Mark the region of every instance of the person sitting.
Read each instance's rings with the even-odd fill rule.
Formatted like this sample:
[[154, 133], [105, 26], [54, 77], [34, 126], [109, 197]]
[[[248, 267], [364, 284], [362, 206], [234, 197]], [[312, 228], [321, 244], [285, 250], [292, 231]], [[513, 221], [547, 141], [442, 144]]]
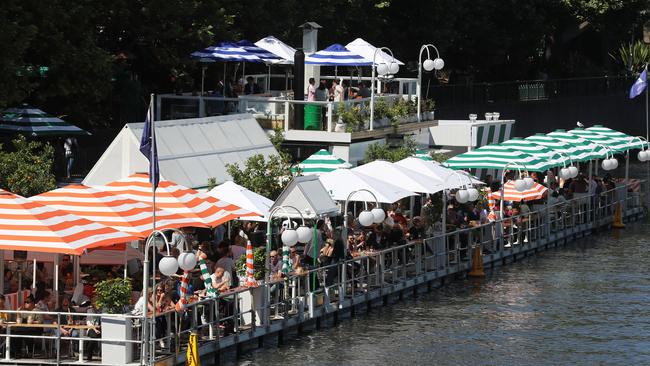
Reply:
[[273, 276], [277, 276], [281, 274], [282, 266], [282, 261], [281, 261], [277, 251], [276, 250], [272, 250], [269, 254], [270, 259], [271, 271], [271, 275]]
[[[75, 337], [75, 338], [79, 336], [79, 330], [67, 327], [70, 326], [75, 325], [76, 317], [72, 315], [68, 315], [59, 317], [60, 321], [59, 327], [57, 330], [58, 334], [62, 337]], [[70, 299], [68, 296], [63, 296], [59, 308], [55, 310], [60, 313], [76, 313], [75, 309], [72, 307]], [[78, 342], [70, 342], [70, 351], [77, 351]]]
[[294, 270], [300, 265], [300, 256], [297, 251], [297, 250], [294, 246], [290, 248], [289, 253], [289, 257], [291, 265]]
[[224, 292], [230, 289], [232, 280], [230, 273], [223, 268], [216, 266], [214, 272], [211, 276], [211, 284], [216, 290], [220, 292]]
[[[24, 299], [23, 305], [18, 309], [19, 313], [16, 314], [16, 319], [17, 323], [38, 324], [43, 323], [42, 315], [37, 313], [32, 313], [39, 310], [35, 306], [34, 296], [30, 295]], [[26, 347], [30, 353], [35, 343], [33, 338], [26, 338], [18, 337], [16, 340], [16, 356], [22, 359], [24, 351]], [[13, 334], [25, 336], [35, 336], [42, 335], [43, 331], [43, 328], [23, 328], [19, 327], [14, 330], [12, 330]]]
[[371, 97], [371, 93], [370, 89], [366, 86], [364, 82], [360, 82], [358, 85], [358, 91], [356, 95], [356, 99], [370, 98]]
[[421, 217], [417, 216], [412, 219], [413, 226], [408, 230], [407, 237], [410, 240], [420, 240], [424, 238], [424, 230], [423, 221]]
[[258, 84], [254, 82], [254, 78], [252, 76], [248, 76], [246, 79], [246, 83], [244, 87], [244, 94], [248, 95], [253, 94], [260, 94], [261, 90]]
[[403, 227], [401, 228], [405, 228], [409, 225], [408, 224], [406, 217], [402, 215], [402, 212], [400, 208], [396, 208], [393, 213], [392, 216], [393, 220], [397, 223], [398, 223]]
[[366, 245], [370, 248], [374, 250], [380, 250], [386, 248], [387, 238], [384, 234], [384, 228], [382, 224], [377, 224], [379, 225], [375, 225], [373, 232], [369, 236], [367, 242], [366, 240]]

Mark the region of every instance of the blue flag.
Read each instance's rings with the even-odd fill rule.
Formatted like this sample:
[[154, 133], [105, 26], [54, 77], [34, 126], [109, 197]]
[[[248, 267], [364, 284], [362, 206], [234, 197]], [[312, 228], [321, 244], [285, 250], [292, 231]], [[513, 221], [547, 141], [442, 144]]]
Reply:
[[[150, 162], [149, 169], [149, 181], [156, 189], [160, 180], [157, 148], [155, 142], [155, 130], [152, 135], [153, 113], [153, 102], [150, 103], [145, 122], [139, 149]], [[153, 147], [153, 162], [152, 159], [152, 145]]]
[[632, 86], [630, 90], [629, 96], [630, 100], [636, 97], [642, 93], [647, 87], [648, 82], [647, 79], [647, 65], [646, 67], [639, 77]]

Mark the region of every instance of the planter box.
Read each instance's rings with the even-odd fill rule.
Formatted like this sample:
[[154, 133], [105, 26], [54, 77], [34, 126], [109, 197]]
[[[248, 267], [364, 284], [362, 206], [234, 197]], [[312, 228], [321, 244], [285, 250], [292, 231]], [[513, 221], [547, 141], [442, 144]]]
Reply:
[[[101, 316], [101, 335], [102, 339], [106, 339], [119, 340], [117, 339], [131, 340], [133, 329], [132, 319], [119, 317]], [[133, 360], [133, 343], [129, 343], [111, 342], [102, 340], [101, 344], [102, 358], [102, 364], [121, 365], [129, 363]]]

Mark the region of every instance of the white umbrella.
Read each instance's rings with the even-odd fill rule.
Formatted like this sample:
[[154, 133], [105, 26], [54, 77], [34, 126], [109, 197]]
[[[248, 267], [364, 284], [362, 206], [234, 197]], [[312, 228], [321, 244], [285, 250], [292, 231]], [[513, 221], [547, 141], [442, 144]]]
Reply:
[[245, 217], [244, 220], [257, 221], [267, 221], [264, 217], [268, 215], [268, 211], [273, 204], [273, 201], [263, 196], [249, 190], [231, 181], [227, 181], [222, 184], [205, 193], [208, 195], [218, 199], [223, 200], [252, 212], [260, 214], [260, 216]]
[[[261, 39], [254, 44], [263, 49], [276, 55], [284, 60], [281, 64], [293, 64], [294, 56], [296, 49], [288, 45], [276, 38], [272, 36], [268, 36]], [[273, 62], [274, 64], [279, 62]]]
[[[349, 50], [359, 55], [372, 62], [375, 53], [376, 47], [361, 38], [358, 38], [344, 46]], [[404, 63], [394, 58], [390, 55], [382, 51], [379, 51], [376, 58], [377, 63], [384, 63], [388, 64], [395, 61], [398, 65], [404, 65]]]
[[427, 176], [416, 171], [383, 160], [379, 160], [366, 164], [362, 165], [353, 169], [352, 170], [372, 177], [388, 183], [396, 185], [417, 193], [427, 193], [432, 194], [440, 191], [444, 189], [443, 179], [435, 179], [430, 176]]
[[[339, 169], [328, 173], [320, 175], [319, 179], [323, 185], [330, 194], [333, 200], [344, 201], [348, 198], [349, 194], [360, 189], [364, 189], [368, 190], [374, 194], [379, 202], [386, 203], [392, 203], [406, 197], [416, 195], [416, 193], [395, 185], [376, 179], [364, 174], [347, 169]], [[351, 197], [351, 201], [365, 201], [372, 202], [375, 200], [372, 195], [364, 191], [360, 191]]]
[[[443, 189], [455, 189], [461, 187], [470, 182], [477, 185], [483, 185], [486, 184], [462, 171], [457, 171], [444, 167], [433, 161], [427, 161], [414, 157], [409, 157], [394, 163], [397, 165], [415, 171], [419, 173], [444, 182]], [[461, 174], [460, 178], [456, 173]]]

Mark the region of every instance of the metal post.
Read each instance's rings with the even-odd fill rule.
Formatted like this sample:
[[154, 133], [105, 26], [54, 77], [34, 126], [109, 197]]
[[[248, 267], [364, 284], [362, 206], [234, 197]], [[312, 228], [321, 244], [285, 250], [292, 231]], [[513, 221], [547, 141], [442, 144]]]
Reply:
[[327, 132], [332, 132], [332, 128], [333, 108], [333, 102], [328, 102], [327, 105]]
[[375, 49], [375, 54], [373, 58], [372, 70], [371, 85], [371, 94], [370, 109], [370, 113], [369, 130], [371, 131], [373, 130], [374, 122], [374, 106], [375, 94], [374, 90], [375, 76], [376, 68], [375, 64], [375, 60], [376, 54], [379, 49]]

